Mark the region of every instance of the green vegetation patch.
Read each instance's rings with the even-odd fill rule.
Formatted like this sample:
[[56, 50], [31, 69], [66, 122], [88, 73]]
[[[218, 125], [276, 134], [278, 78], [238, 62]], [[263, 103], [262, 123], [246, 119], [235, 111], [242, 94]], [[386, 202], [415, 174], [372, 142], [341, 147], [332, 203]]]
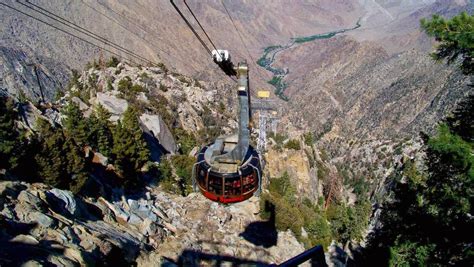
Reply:
[[[360, 200], [353, 206], [348, 206], [341, 203], [331, 204], [326, 212], [322, 207], [324, 200], [319, 203], [312, 203], [309, 199], [300, 197], [297, 192], [296, 188], [292, 183], [289, 174], [285, 172], [281, 177], [270, 179], [269, 193], [263, 194], [260, 199], [261, 216], [265, 219], [271, 218], [271, 212], [274, 212], [275, 224], [276, 228], [281, 231], [291, 230], [299, 240], [305, 244], [308, 248], [319, 244], [327, 247], [333, 239], [344, 243], [348, 240], [360, 240], [367, 226], [371, 210], [370, 204], [366, 199]], [[303, 238], [301, 230], [303, 227], [309, 236]], [[268, 207], [275, 207], [273, 211]]]

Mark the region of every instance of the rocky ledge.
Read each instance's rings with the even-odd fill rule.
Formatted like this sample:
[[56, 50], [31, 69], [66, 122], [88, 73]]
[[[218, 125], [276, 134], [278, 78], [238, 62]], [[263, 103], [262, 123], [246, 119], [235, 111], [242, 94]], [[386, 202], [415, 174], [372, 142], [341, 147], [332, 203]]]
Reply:
[[258, 263], [277, 263], [282, 262], [302, 252], [304, 248], [290, 232], [279, 232], [258, 217], [258, 198], [253, 198], [247, 202], [225, 206], [207, 200], [199, 194], [194, 194], [184, 197], [164, 193], [158, 188], [147, 188], [142, 197], [118, 197], [113, 200], [84, 198], [75, 196], [71, 192], [48, 187], [42, 183], [31, 184], [20, 182], [0, 181], [0, 244], [0, 265], [11, 266], [26, 264], [35, 265], [87, 266], [92, 265], [129, 265], [148, 266], [162, 263], [181, 264], [192, 259], [193, 262], [220, 259], [226, 261]]

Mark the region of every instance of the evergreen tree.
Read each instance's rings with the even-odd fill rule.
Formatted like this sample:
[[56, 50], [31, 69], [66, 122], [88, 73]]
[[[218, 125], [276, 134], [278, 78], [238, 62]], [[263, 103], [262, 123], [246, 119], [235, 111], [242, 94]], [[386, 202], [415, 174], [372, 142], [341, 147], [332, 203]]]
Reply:
[[176, 155], [171, 158], [172, 165], [175, 167], [176, 174], [180, 179], [179, 186], [181, 193], [184, 196], [189, 194], [192, 190], [192, 169], [195, 162], [195, 158], [187, 155]]
[[133, 107], [129, 107], [123, 115], [123, 125], [129, 132], [134, 144], [134, 157], [135, 167], [137, 170], [141, 167], [148, 161], [150, 154], [150, 150], [149, 152], [148, 146], [143, 136], [143, 132], [140, 127], [138, 110]]
[[474, 16], [464, 12], [450, 19], [446, 19], [438, 15], [434, 15], [430, 20], [425, 19], [421, 20], [421, 26], [429, 36], [434, 37], [439, 43], [437, 51], [431, 55], [437, 60], [447, 59], [448, 63], [455, 62], [456, 59], [461, 58], [463, 71], [467, 74], [472, 74], [474, 70]]
[[98, 150], [98, 133], [100, 129], [99, 120], [94, 112], [92, 112], [89, 117], [86, 120], [88, 130], [87, 143], [89, 146], [96, 150]]
[[[394, 201], [386, 204], [381, 217], [381, 224], [385, 226], [369, 238], [368, 261], [387, 260], [391, 266], [459, 265], [460, 266], [474, 266], [474, 250], [472, 245], [474, 224], [472, 218], [474, 203], [474, 125], [474, 98], [471, 94], [466, 101], [461, 102], [452, 116], [439, 126], [437, 135], [432, 137], [424, 136], [425, 141], [426, 159], [421, 164], [425, 171], [419, 171], [412, 162], [405, 163], [402, 177], [396, 177], [394, 185]], [[436, 15], [430, 20], [422, 20], [421, 25], [426, 32], [440, 42], [433, 56], [436, 60], [446, 59], [450, 63], [461, 60], [461, 68], [467, 74], [472, 74], [474, 70], [474, 17], [465, 12], [448, 20]]]
[[99, 129], [97, 133], [97, 138], [98, 148], [101, 153], [108, 157], [110, 156], [113, 143], [112, 131], [111, 130], [113, 126], [112, 125], [109, 120], [110, 120], [111, 115], [109, 111], [105, 109], [102, 105], [99, 105], [96, 110], [99, 125]]
[[65, 137], [62, 130], [53, 128], [49, 122], [39, 118], [38, 123], [38, 144], [39, 150], [34, 158], [37, 166], [39, 179], [45, 183], [52, 186], [73, 191], [74, 193], [78, 193], [87, 180], [87, 171], [85, 161], [81, 147], [78, 147], [72, 137]]
[[116, 66], [120, 63], [119, 59], [113, 56], [112, 56], [108, 62], [107, 60], [106, 67], [115, 67], [113, 68], [118, 67]]
[[129, 107], [124, 114], [122, 120], [118, 122], [113, 133], [113, 146], [112, 153], [114, 157], [114, 164], [119, 174], [125, 179], [124, 183], [128, 185], [135, 185], [138, 181], [138, 174], [141, 168], [149, 159], [150, 152], [144, 139], [142, 130], [140, 128], [138, 120], [138, 112], [133, 107]]
[[69, 137], [73, 138], [78, 145], [83, 146], [87, 144], [88, 134], [88, 130], [86, 121], [78, 105], [71, 101], [65, 108], [64, 113], [66, 117], [63, 121], [64, 129], [66, 133]]
[[176, 193], [178, 188], [175, 188], [176, 181], [175, 180], [172, 173], [173, 169], [170, 161], [163, 155], [160, 159], [159, 165], [158, 170], [159, 168], [159, 179], [160, 185], [165, 191], [172, 192]]
[[65, 163], [67, 175], [67, 188], [74, 193], [79, 193], [83, 186], [87, 182], [88, 176], [86, 169], [86, 165], [83, 153], [80, 148], [76, 146], [74, 141], [70, 138], [67, 138], [63, 146], [63, 152], [66, 156], [66, 163]]
[[8, 169], [17, 167], [19, 162], [24, 155], [23, 153], [25, 145], [25, 141], [20, 134], [15, 128], [14, 120], [18, 117], [14, 109], [14, 104], [12, 100], [8, 98], [2, 97], [0, 99], [0, 169]]
[[430, 227], [426, 229], [431, 231], [427, 234], [430, 240], [427, 245], [433, 244], [438, 252], [433, 256], [436, 261], [442, 264], [459, 263], [469, 259], [474, 264], [474, 251], [471, 246], [474, 236], [468, 233], [474, 229], [474, 224], [471, 218], [474, 208], [474, 150], [473, 146], [452, 132], [446, 124], [439, 127], [438, 135], [429, 139], [427, 152], [428, 158], [427, 163], [429, 174], [422, 196], [423, 205], [430, 220]]
[[[456, 134], [457, 127], [469, 120], [459, 115], [459, 123], [455, 123], [454, 131], [446, 124], [441, 124], [436, 136], [426, 138], [426, 159], [423, 165], [426, 171], [422, 172], [410, 161], [404, 164], [403, 177], [398, 177], [394, 187], [395, 202], [387, 203], [381, 218], [381, 224], [386, 226], [376, 233], [371, 238], [369, 249], [372, 260], [379, 256], [378, 260], [383, 261], [385, 256], [393, 267], [401, 264], [416, 265], [465, 265], [472, 266], [474, 262], [474, 251], [472, 247], [473, 236], [472, 231], [474, 226], [471, 216], [474, 210], [474, 148], [472, 143], [465, 140], [472, 140], [473, 136], [468, 134], [463, 138]], [[464, 110], [470, 110], [473, 102], [469, 99], [460, 106]], [[457, 114], [464, 114], [458, 110]]]
[[96, 109], [91, 115], [87, 121], [89, 130], [89, 134], [88, 139], [90, 145], [105, 156], [109, 157], [111, 155], [112, 145], [113, 147], [112, 125], [109, 120], [111, 115], [103, 106], [99, 104]]
[[189, 133], [182, 128], [176, 127], [178, 128], [172, 128], [173, 130], [173, 134], [178, 143], [179, 143], [182, 154], [187, 155], [188, 155], [197, 144], [196, 138], [195, 138], [193, 134]]
[[63, 187], [65, 183], [63, 179], [67, 174], [65, 160], [66, 156], [63, 152], [63, 145], [65, 140], [62, 131], [55, 131], [51, 125], [46, 121], [40, 118], [37, 123], [39, 131], [40, 145], [40, 151], [36, 154], [35, 158], [38, 169], [38, 174], [41, 180], [54, 187]]
[[117, 170], [118, 174], [124, 176], [127, 170], [135, 170], [131, 165], [131, 160], [129, 157], [130, 154], [133, 154], [133, 140], [130, 135], [130, 134], [124, 126], [123, 128], [122, 122], [118, 121], [113, 134], [113, 146], [112, 151], [114, 162], [115, 169]]

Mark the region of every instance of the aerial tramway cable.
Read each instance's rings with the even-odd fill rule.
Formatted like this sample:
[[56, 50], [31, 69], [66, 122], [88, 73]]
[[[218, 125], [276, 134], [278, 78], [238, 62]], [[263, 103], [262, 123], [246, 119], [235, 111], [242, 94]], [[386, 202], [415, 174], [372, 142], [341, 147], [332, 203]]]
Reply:
[[[231, 22], [239, 37], [241, 42], [245, 48], [247, 53], [251, 60], [254, 65], [256, 61], [255, 60], [251, 54], [246, 44], [242, 35], [237, 27], [235, 22], [226, 6], [224, 2], [224, 0], [221, 0], [221, 3]], [[258, 67], [257, 65], [256, 67], [257, 71], [261, 78], [262, 80], [263, 78], [263, 76]]]
[[[47, 22], [41, 19], [35, 17], [16, 8], [4, 3], [0, 3], [0, 5], [4, 6], [24, 15], [42, 23], [55, 29], [66, 34], [78, 39], [82, 41], [99, 49], [103, 50], [119, 57], [123, 57], [121, 55], [117, 53], [106, 48], [100, 47], [99, 45], [95, 44], [90, 41], [76, 35], [58, 27]], [[127, 60], [134, 64], [138, 64], [132, 60], [128, 58], [124, 57]]]
[[200, 22], [197, 18], [194, 13], [189, 6], [186, 1], [187, 0], [183, 0], [183, 1], [187, 8], [194, 18], [200, 27], [202, 31], [203, 31], [209, 41], [212, 45], [213, 47], [216, 51], [218, 50], [213, 42], [203, 27]]
[[[176, 10], [196, 37], [200, 42], [201, 44], [212, 57], [212, 52], [196, 31], [194, 28], [186, 18], [184, 15], [176, 5], [174, 2], [174, 0], [170, 0], [171, 3]], [[216, 50], [217, 52], [217, 49], [214, 44], [205, 31], [203, 27], [198, 20], [190, 8], [185, 1], [186, 6], [200, 26], [213, 46]], [[229, 77], [233, 82], [237, 82], [237, 80], [230, 76], [226, 76]]]
[[179, 9], [174, 2], [174, 0], [170, 0], [171, 3], [176, 10], [184, 21], [191, 30], [196, 37], [200, 42], [204, 48], [205, 48], [209, 55], [212, 55], [211, 51], [209, 48], [201, 38], [190, 23]]
[[[148, 27], [141, 25], [131, 19], [125, 15], [120, 13], [109, 6], [106, 5], [106, 4], [99, 2], [101, 1], [96, 1], [96, 3], [106, 9], [111, 11], [114, 14], [125, 20], [127, 22], [133, 25], [142, 31], [147, 34], [151, 34], [161, 41], [164, 39], [159, 36], [154, 34], [148, 29], [147, 30]], [[87, 4], [83, 1], [85, 0], [80, 0], [85, 4]]]
[[[82, 4], [106, 19], [121, 27], [121, 28], [135, 36], [145, 42], [150, 46], [165, 54], [174, 59], [182, 63], [183, 65], [191, 67], [195, 72], [199, 72], [196, 68], [174, 55], [152, 44], [153, 42], [148, 40], [141, 36], [140, 36], [135, 32], [131, 30], [121, 23], [114, 18], [100, 11], [94, 7], [90, 5], [83, 0], [81, 0]], [[104, 8], [125, 19], [131, 24], [134, 25], [147, 34], [154, 36], [161, 41], [162, 39], [157, 35], [150, 31], [152, 30], [147, 30], [136, 23], [135, 23], [111, 8], [106, 6], [100, 2], [96, 2], [100, 5], [104, 7]]]
[[105, 38], [82, 27], [43, 8], [30, 2], [28, 0], [24, 1], [30, 5], [28, 5], [17, 0], [17, 2], [25, 7], [45, 16], [65, 26], [73, 29], [96, 40], [112, 47], [130, 56], [140, 60], [144, 62], [149, 63], [153, 65], [157, 65], [158, 64], [145, 58], [124, 47], [113, 42]]

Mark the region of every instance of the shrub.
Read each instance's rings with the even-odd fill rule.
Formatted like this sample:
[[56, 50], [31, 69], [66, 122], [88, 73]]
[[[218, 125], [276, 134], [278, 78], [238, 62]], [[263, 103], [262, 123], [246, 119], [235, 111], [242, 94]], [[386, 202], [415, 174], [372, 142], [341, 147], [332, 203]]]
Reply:
[[159, 64], [158, 62], [158, 67], [162, 69], [164, 73], [168, 73], [169, 71], [165, 64], [160, 62]]
[[160, 82], [159, 89], [164, 92], [167, 92], [168, 90], [168, 89], [165, 85]]
[[267, 135], [271, 138], [275, 140], [273, 141], [277, 142], [275, 143], [280, 146], [284, 144], [283, 143], [287, 138], [287, 136], [279, 133], [275, 133], [271, 132]]
[[306, 226], [305, 224], [305, 228], [308, 234], [309, 244], [312, 247], [316, 245], [321, 245], [325, 248], [329, 246], [332, 238], [331, 234], [331, 230], [329, 225], [325, 217], [318, 214], [316, 214]]
[[187, 78], [181, 75], [179, 75], [178, 78], [179, 81], [187, 86], [189, 86], [189, 83], [187, 79], [185, 79]]
[[131, 101], [135, 101], [137, 94], [142, 92], [146, 92], [146, 91], [142, 86], [137, 84], [133, 84], [130, 77], [128, 75], [118, 82], [118, 91], [120, 92], [120, 96], [125, 99]]
[[315, 142], [313, 133], [312, 132], [308, 132], [308, 133], [303, 134], [304, 142], [307, 146], [313, 146], [311, 145]]
[[125, 94], [131, 89], [132, 85], [131, 78], [129, 76], [125, 76], [124, 78], [119, 81], [118, 86], [118, 91], [122, 93], [123, 94]]
[[146, 79], [150, 78], [149, 77], [147, 73], [146, 72], [142, 72], [139, 77], [143, 80]]
[[290, 203], [282, 199], [273, 196], [269, 194], [263, 194], [260, 200], [260, 205], [262, 212], [263, 210], [262, 217], [265, 219], [269, 219], [271, 214], [269, 210], [265, 210], [264, 202], [269, 202], [273, 204], [275, 208], [275, 225], [278, 230], [283, 231], [290, 229], [297, 237], [301, 237], [301, 228], [303, 225], [303, 220], [301, 215], [296, 207], [291, 205]]
[[186, 132], [184, 129], [180, 128], [173, 128], [173, 131], [175, 138], [180, 145], [181, 152], [185, 155], [188, 155], [191, 151], [197, 144], [196, 138], [195, 138], [193, 134]]
[[329, 157], [325, 149], [321, 149], [320, 152], [320, 156], [322, 160], [322, 161], [326, 162], [329, 161]]
[[299, 150], [301, 149], [301, 146], [299, 140], [295, 139], [290, 139], [285, 145], [284, 147], [288, 149]]
[[289, 174], [285, 171], [282, 176], [278, 178], [276, 178], [270, 179], [270, 183], [269, 188], [270, 192], [275, 195], [275, 194], [283, 198], [292, 204], [295, 204], [296, 200], [296, 189], [294, 185], [292, 185]]
[[170, 161], [164, 156], [162, 156], [160, 160], [159, 167], [158, 166], [159, 174], [159, 181], [161, 186], [164, 190], [168, 192], [176, 193], [178, 192], [178, 188], [172, 174], [172, 166]]
[[115, 67], [113, 68], [118, 67], [116, 66], [120, 63], [119, 59], [113, 56], [112, 56], [106, 64], [106, 67]]

